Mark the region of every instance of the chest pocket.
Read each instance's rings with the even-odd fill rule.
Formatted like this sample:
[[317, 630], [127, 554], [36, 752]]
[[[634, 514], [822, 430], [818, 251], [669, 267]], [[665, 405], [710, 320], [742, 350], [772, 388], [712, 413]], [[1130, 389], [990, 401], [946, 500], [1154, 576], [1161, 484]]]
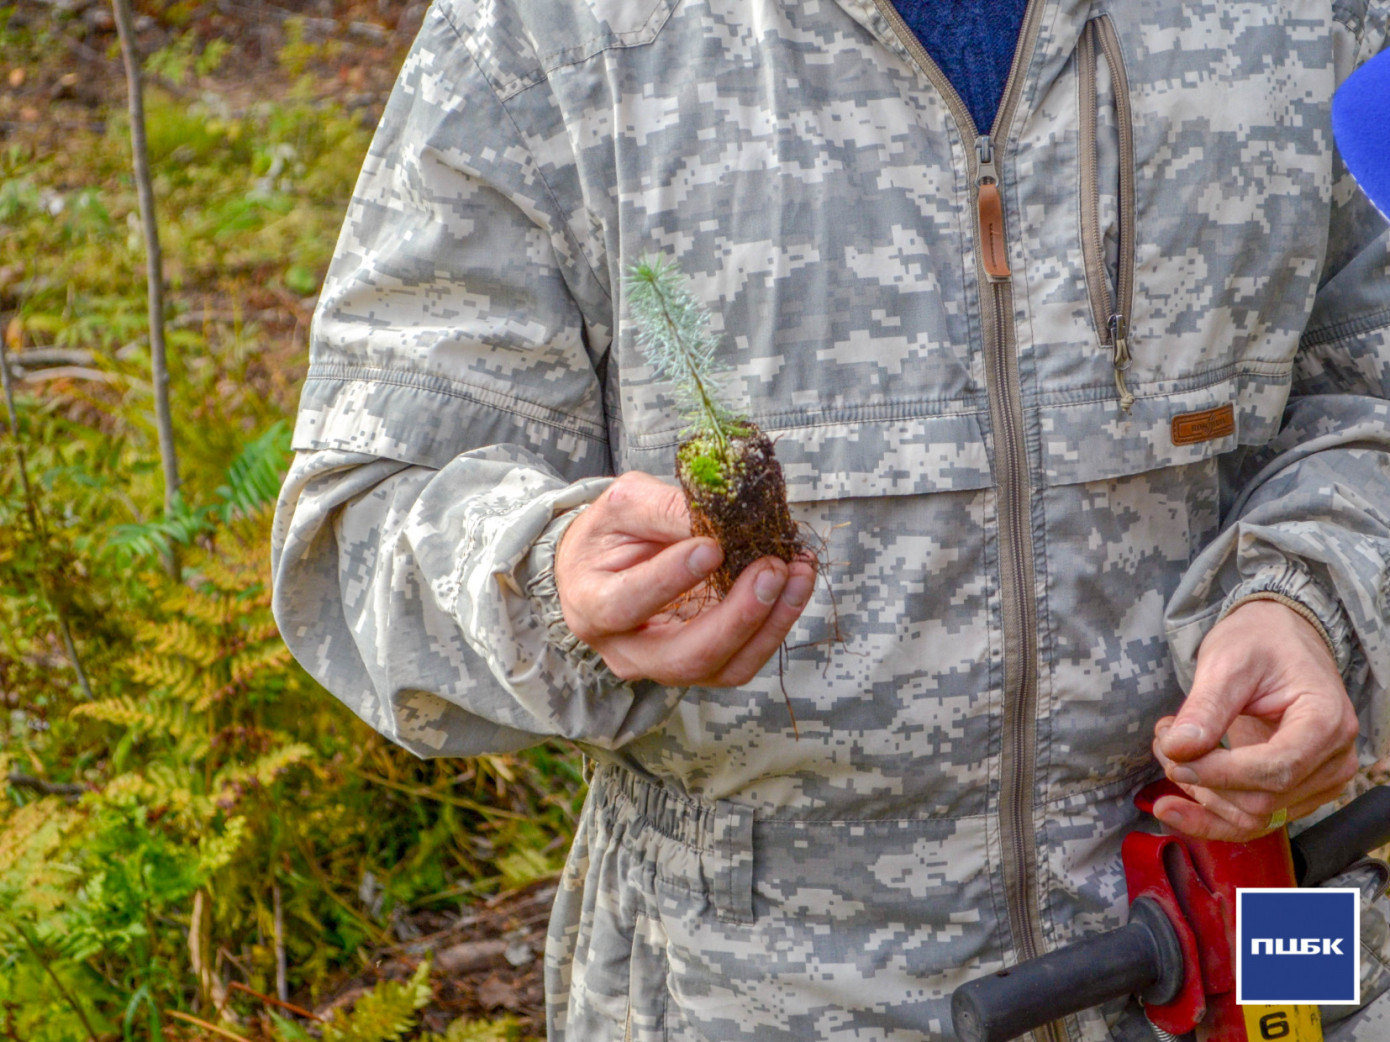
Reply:
[[[1297, 160], [1298, 176], [1284, 176], [1281, 167], [1298, 148], [1265, 144], [1262, 137], [1291, 118], [1280, 76], [1313, 77], [1316, 69], [1275, 70], [1230, 59], [1251, 27], [1211, 25], [1208, 47], [1180, 55], [1134, 11], [1122, 5], [1087, 22], [1078, 38], [1068, 92], [1075, 91], [1077, 136], [1075, 196], [1028, 181], [1019, 185], [1024, 212], [1074, 211], [1074, 228], [1051, 226], [1059, 240], [1079, 243], [1082, 279], [1076, 289], [1057, 281], [1032, 298], [1030, 314], [1019, 317], [1022, 362], [1036, 384], [1025, 388], [1025, 409], [1036, 410], [1041, 449], [1040, 484], [1048, 486], [1108, 479], [1203, 461], [1243, 446], [1263, 444], [1277, 432], [1289, 390], [1291, 365], [1317, 268], [1311, 253], [1320, 247], [1315, 162]], [[1271, 215], [1298, 212], [1308, 224], [1301, 242]], [[1263, 17], [1275, 23], [1283, 16], [1274, 10]], [[1055, 95], [1048, 103], [1061, 108], [1068, 103]]]

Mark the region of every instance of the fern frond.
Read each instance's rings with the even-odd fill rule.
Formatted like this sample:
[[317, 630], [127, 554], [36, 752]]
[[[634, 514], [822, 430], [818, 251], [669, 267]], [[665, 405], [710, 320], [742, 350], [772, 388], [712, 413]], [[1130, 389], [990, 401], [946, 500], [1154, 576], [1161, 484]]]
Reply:
[[141, 627], [137, 634], [140, 640], [151, 645], [161, 654], [180, 656], [205, 667], [217, 660], [219, 651], [216, 640], [209, 637], [206, 632], [183, 619], [164, 620], [157, 626]]
[[152, 690], [163, 692], [186, 702], [193, 702], [201, 692], [205, 673], [197, 664], [176, 658], [149, 654], [136, 654], [131, 657], [128, 667], [131, 678]]
[[383, 980], [358, 1000], [352, 1011], [340, 1023], [335, 1021], [324, 1026], [323, 1042], [396, 1042], [416, 1027], [416, 1013], [432, 1000], [432, 990], [429, 981], [429, 961], [420, 966], [408, 981]]
[[206, 627], [215, 629], [221, 625], [226, 613], [220, 596], [210, 595], [202, 590], [193, 589], [188, 586], [178, 586], [164, 600], [159, 606], [170, 615], [181, 615], [189, 620], [200, 622]]
[[285, 420], [278, 420], [260, 436], [248, 443], [228, 468], [225, 484], [217, 489], [217, 494], [221, 501], [218, 508], [222, 520], [227, 523], [237, 517], [249, 516], [277, 499], [288, 464], [290, 449], [290, 430]]
[[184, 828], [199, 829], [216, 814], [217, 809], [210, 799], [193, 791], [189, 785], [186, 774], [162, 764], [150, 764], [143, 772], [132, 772], [113, 779], [93, 802], [115, 806], [141, 806], [160, 809], [161, 814], [172, 814], [174, 819]]
[[254, 644], [270, 641], [277, 641], [281, 639], [279, 628], [273, 617], [269, 617], [262, 621], [249, 624], [244, 632], [247, 641]]
[[231, 663], [231, 679], [233, 683], [244, 684], [258, 673], [269, 671], [279, 671], [289, 666], [294, 659], [285, 644], [277, 640], [249, 648], [232, 656]]
[[0, 874], [0, 878], [23, 862], [44, 857], [59, 846], [66, 831], [80, 819], [78, 814], [66, 805], [60, 797], [48, 796], [21, 807], [0, 820]]
[[71, 716], [84, 716], [133, 729], [153, 736], [172, 737], [180, 742], [186, 756], [195, 760], [206, 754], [206, 740], [195, 722], [190, 720], [188, 708], [179, 702], [142, 704], [127, 696], [117, 696], [109, 699], [76, 705], [71, 711]]
[[215, 780], [221, 788], [236, 787], [246, 787], [249, 783], [267, 788], [283, 773], [295, 765], [316, 759], [316, 752], [306, 743], [291, 743], [264, 754], [251, 763], [231, 766], [218, 773]]
[[228, 818], [221, 835], [204, 837], [199, 843], [200, 859], [200, 867], [204, 872], [211, 874], [231, 863], [248, 835], [249, 825], [245, 817], [239, 815]]
[[430, 1033], [423, 1037], [422, 1042], [518, 1042], [522, 1037], [522, 1025], [516, 1018], [509, 1015], [495, 1020], [481, 1021], [469, 1021], [462, 1018], [453, 1021], [448, 1027], [444, 1035]]
[[179, 504], [170, 516], [143, 522], [116, 525], [106, 543], [106, 549], [131, 562], [147, 560], [170, 551], [173, 546], [186, 546], [213, 527], [213, 512], [208, 508], [188, 508]]
[[249, 562], [223, 557], [211, 558], [201, 564], [200, 577], [207, 586], [224, 593], [234, 594], [245, 601], [249, 592], [266, 585], [261, 555], [257, 552], [255, 561]]

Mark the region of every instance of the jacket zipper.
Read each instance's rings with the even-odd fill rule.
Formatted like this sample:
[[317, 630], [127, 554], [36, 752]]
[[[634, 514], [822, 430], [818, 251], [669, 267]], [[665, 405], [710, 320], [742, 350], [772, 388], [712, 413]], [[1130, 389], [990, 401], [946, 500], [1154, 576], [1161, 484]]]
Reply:
[[[1127, 384], [1126, 373], [1132, 364], [1129, 329], [1133, 298], [1134, 264], [1134, 146], [1128, 84], [1118, 37], [1107, 15], [1088, 21], [1078, 49], [1081, 128], [1080, 154], [1082, 239], [1091, 305], [1098, 335], [1109, 349], [1120, 407], [1128, 413], [1135, 399]], [[1099, 55], [1103, 55], [1111, 74], [1119, 138], [1118, 239], [1119, 244], [1114, 297], [1105, 264], [1103, 236], [1100, 227], [1097, 134], [1099, 99], [1096, 74]]]
[[[873, 1], [900, 41], [947, 102], [967, 147], [975, 151], [973, 166], [977, 265], [985, 326], [986, 376], [999, 491], [1001, 607], [1004, 624], [1004, 711], [999, 808], [1007, 909], [1011, 933], [1021, 961], [1033, 958], [1045, 951], [1038, 905], [1037, 860], [1033, 807], [1036, 743], [1037, 668], [1037, 612], [1031, 527], [1031, 499], [1015, 338], [1012, 286], [994, 142], [1006, 140], [1022, 91], [1024, 70], [1039, 33], [1044, 0], [1029, 0], [1014, 58], [993, 127], [981, 136], [966, 105], [889, 0]], [[1063, 1023], [1055, 1022], [1033, 1032], [1038, 1042], [1061, 1042], [1067, 1037]]]

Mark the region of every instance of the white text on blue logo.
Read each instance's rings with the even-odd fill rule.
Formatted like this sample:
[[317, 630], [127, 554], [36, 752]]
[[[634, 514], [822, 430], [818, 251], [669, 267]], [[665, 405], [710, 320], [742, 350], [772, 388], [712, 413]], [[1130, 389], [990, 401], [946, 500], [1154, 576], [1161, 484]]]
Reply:
[[1343, 938], [1251, 938], [1251, 955], [1344, 955], [1340, 947]]

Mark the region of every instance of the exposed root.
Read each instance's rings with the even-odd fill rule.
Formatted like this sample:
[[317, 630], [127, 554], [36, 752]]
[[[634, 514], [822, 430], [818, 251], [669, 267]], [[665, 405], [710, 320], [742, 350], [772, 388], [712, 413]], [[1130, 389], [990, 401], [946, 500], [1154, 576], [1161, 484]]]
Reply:
[[742, 571], [761, 557], [775, 556], [789, 564], [807, 551], [799, 529], [790, 516], [784, 479], [769, 438], [750, 422], [739, 436], [719, 445], [700, 435], [684, 441], [677, 450], [677, 473], [689, 506], [693, 535], [713, 537], [724, 550], [724, 561], [709, 581], [718, 597], [725, 597]]
[[824, 644], [844, 646], [833, 589], [829, 580], [828, 540], [808, 525], [793, 521], [787, 501], [785, 481], [770, 439], [755, 424], [745, 422], [737, 436], [723, 442], [698, 434], [683, 441], [676, 451], [676, 472], [687, 500], [693, 535], [713, 537], [723, 548], [724, 561], [708, 580], [668, 606], [661, 617], [673, 620], [691, 619], [713, 601], [723, 600], [745, 568], [767, 555], [791, 563], [798, 559], [815, 561], [818, 581], [825, 585], [831, 604], [831, 634], [818, 640], [790, 646], [784, 641], [778, 650], [778, 678], [794, 736], [799, 740], [799, 728], [784, 677], [791, 651]]

